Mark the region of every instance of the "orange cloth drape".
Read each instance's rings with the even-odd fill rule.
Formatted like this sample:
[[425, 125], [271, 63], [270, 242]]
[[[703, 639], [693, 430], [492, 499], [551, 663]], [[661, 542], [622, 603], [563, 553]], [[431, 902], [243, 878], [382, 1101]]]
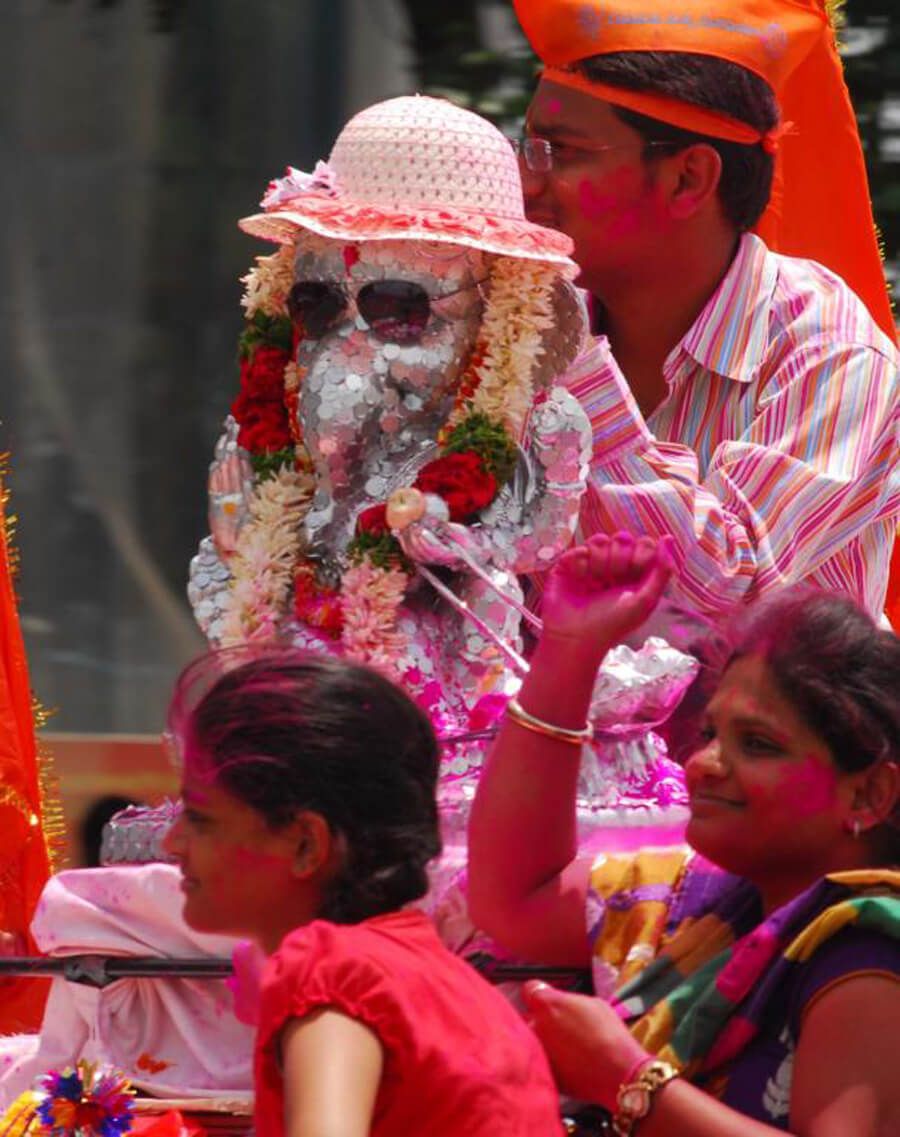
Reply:
[[[0, 491], [0, 929], [26, 935], [28, 952], [36, 951], [26, 931], [50, 870], [49, 856], [42, 823], [40, 784], [30, 685], [12, 583], [2, 495]], [[47, 988], [47, 982], [29, 979], [0, 980], [0, 1033], [34, 1031], [40, 1025]]]
[[832, 29], [828, 29], [790, 76], [779, 96], [783, 120], [796, 125], [782, 138], [779, 153], [779, 201], [757, 229], [769, 246], [781, 253], [816, 260], [840, 275], [863, 300], [877, 323], [895, 342], [897, 337], [871, 206], [866, 168], [855, 117]]

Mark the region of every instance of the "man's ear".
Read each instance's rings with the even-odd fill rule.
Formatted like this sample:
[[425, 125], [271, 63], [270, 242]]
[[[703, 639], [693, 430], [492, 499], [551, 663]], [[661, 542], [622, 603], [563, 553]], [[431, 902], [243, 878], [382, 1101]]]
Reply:
[[721, 178], [722, 168], [721, 156], [710, 144], [697, 143], [675, 153], [668, 161], [670, 186], [669, 191], [669, 207], [674, 218], [681, 220], [688, 220], [716, 198]]
[[285, 835], [290, 841], [293, 848], [292, 863], [292, 873], [295, 878], [306, 879], [320, 875], [324, 869], [330, 868], [336, 853], [336, 839], [325, 818], [315, 811], [307, 810], [298, 813], [288, 826]]

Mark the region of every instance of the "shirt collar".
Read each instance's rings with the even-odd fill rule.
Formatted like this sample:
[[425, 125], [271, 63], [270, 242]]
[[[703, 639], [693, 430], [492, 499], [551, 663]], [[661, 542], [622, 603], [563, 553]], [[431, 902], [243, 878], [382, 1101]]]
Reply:
[[682, 354], [686, 353], [704, 369], [745, 384], [756, 378], [768, 346], [769, 308], [777, 277], [777, 266], [763, 242], [753, 234], [743, 233], [730, 267], [692, 326], [667, 359], [664, 369], [667, 376], [673, 375]]

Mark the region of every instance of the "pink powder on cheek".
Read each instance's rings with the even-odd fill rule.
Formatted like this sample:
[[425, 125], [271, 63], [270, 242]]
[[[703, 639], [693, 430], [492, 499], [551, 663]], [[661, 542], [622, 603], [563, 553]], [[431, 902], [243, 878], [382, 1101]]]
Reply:
[[237, 871], [250, 872], [261, 871], [268, 867], [272, 868], [290, 863], [291, 858], [287, 854], [281, 855], [263, 852], [240, 845], [232, 846], [229, 861]]
[[805, 758], [803, 764], [793, 769], [786, 778], [783, 793], [786, 801], [795, 807], [798, 815], [808, 816], [829, 808], [835, 800], [837, 778], [835, 770], [822, 764], [822, 760], [814, 754], [808, 754]]
[[623, 204], [623, 194], [616, 184], [622, 178], [611, 182], [610, 189], [601, 189], [585, 177], [577, 185], [577, 200], [579, 209], [586, 220], [590, 222], [597, 222], [604, 220], [610, 225], [609, 237], [625, 237], [639, 230], [643, 223], [640, 211], [636, 204], [631, 205]]
[[617, 200], [615, 194], [605, 193], [600, 190], [588, 179], [584, 177], [577, 186], [577, 195], [578, 207], [586, 219], [590, 221], [596, 221], [611, 213], [615, 207]]
[[821, 757], [814, 754], [808, 754], [802, 763], [786, 767], [783, 774], [755, 795], [763, 804], [767, 802], [785, 807], [790, 814], [798, 818], [809, 817], [828, 809], [834, 804], [837, 779], [836, 771], [823, 764]]

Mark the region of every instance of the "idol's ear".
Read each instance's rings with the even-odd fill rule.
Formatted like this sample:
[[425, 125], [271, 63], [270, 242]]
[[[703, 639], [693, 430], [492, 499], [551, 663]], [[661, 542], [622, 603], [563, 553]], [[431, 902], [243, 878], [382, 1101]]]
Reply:
[[561, 275], [555, 282], [552, 300], [554, 317], [552, 326], [545, 332], [542, 343], [543, 350], [537, 357], [533, 374], [534, 390], [539, 390], [561, 382], [565, 373], [586, 345], [589, 329], [587, 306], [585, 295]]

